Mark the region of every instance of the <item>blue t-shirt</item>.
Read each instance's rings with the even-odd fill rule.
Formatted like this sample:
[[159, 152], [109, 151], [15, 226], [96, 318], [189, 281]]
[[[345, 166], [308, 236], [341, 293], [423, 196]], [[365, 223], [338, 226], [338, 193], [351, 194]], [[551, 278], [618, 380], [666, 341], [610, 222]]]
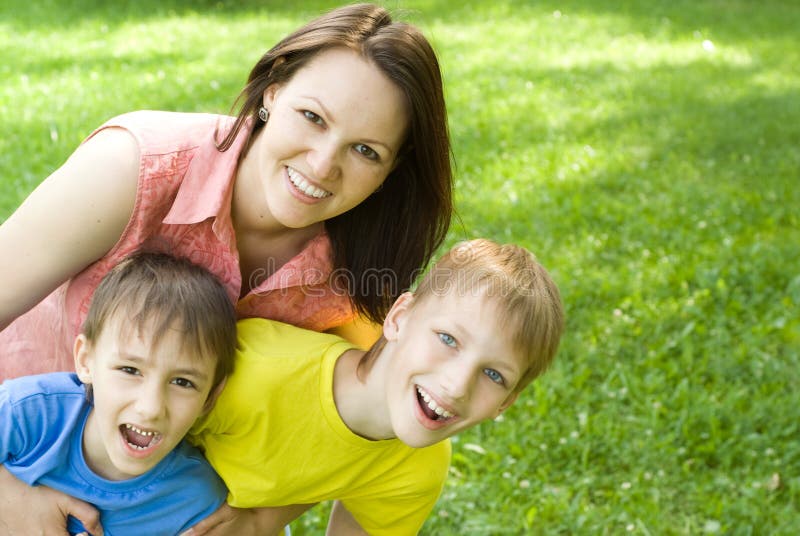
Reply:
[[[45, 485], [92, 504], [99, 510], [102, 525], [107, 536], [131, 534], [174, 535], [188, 529], [215, 511], [226, 500], [227, 488], [199, 451], [184, 441], [147, 473], [127, 480], [113, 481], [101, 478], [87, 466], [82, 449], [82, 434], [92, 405], [87, 401], [85, 389], [74, 373], [52, 373], [9, 380], [0, 385], [0, 462], [15, 476], [30, 485], [38, 484]], [[77, 519], [69, 518], [69, 534], [84, 532], [83, 526]]]

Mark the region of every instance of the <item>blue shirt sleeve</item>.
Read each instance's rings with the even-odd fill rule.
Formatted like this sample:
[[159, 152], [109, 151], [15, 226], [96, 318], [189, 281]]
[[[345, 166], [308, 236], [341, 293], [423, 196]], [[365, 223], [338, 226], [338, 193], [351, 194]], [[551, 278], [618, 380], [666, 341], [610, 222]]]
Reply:
[[21, 454], [22, 446], [24, 442], [15, 417], [14, 410], [9, 389], [9, 383], [5, 382], [0, 387], [0, 463], [4, 463], [15, 458]]

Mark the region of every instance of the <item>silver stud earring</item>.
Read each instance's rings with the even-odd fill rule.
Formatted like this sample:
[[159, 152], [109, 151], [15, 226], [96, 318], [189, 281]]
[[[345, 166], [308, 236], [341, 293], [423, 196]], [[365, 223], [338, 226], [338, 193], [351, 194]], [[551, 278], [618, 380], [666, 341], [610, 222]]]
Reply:
[[258, 116], [262, 121], [266, 123], [268, 121], [270, 113], [269, 112], [264, 106], [261, 106], [258, 110]]

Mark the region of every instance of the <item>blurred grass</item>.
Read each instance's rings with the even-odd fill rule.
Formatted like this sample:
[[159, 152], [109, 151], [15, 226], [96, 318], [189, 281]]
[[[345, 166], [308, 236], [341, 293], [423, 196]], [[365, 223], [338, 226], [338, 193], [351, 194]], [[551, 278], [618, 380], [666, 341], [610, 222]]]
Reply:
[[[561, 2], [417, 0], [384, 3], [424, 29], [436, 47], [444, 70], [457, 170], [458, 216], [448, 242], [479, 236], [520, 243], [534, 250], [559, 283], [569, 313], [568, 332], [555, 366], [502, 417], [457, 438], [450, 480], [423, 534], [792, 534], [800, 532], [800, 410], [798, 404], [800, 353], [800, 188], [800, 5], [792, 1], [565, 1]], [[0, 218], [4, 217], [97, 126], [112, 115], [139, 108], [226, 113], [256, 59], [283, 34], [336, 3], [248, 1], [30, 2], [1, 0], [0, 25]], [[325, 510], [320, 506], [295, 523], [295, 534], [321, 534]]]

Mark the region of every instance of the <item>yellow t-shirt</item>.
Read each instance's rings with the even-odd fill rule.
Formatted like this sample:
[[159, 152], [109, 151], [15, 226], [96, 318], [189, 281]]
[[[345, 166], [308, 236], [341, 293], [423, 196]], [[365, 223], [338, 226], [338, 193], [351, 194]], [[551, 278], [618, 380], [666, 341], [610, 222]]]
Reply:
[[241, 508], [312, 503], [338, 498], [367, 532], [373, 535], [391, 535], [416, 534], [436, 502], [446, 478], [451, 450], [449, 440], [421, 449], [412, 448], [397, 440], [370, 441], [352, 433], [340, 418], [333, 399], [333, 373], [336, 360], [354, 345], [337, 336], [319, 333], [264, 319], [248, 319], [238, 322], [238, 344], [235, 369], [211, 413], [197, 422], [190, 432], [190, 440], [204, 449], [207, 458], [229, 488], [228, 504]]

